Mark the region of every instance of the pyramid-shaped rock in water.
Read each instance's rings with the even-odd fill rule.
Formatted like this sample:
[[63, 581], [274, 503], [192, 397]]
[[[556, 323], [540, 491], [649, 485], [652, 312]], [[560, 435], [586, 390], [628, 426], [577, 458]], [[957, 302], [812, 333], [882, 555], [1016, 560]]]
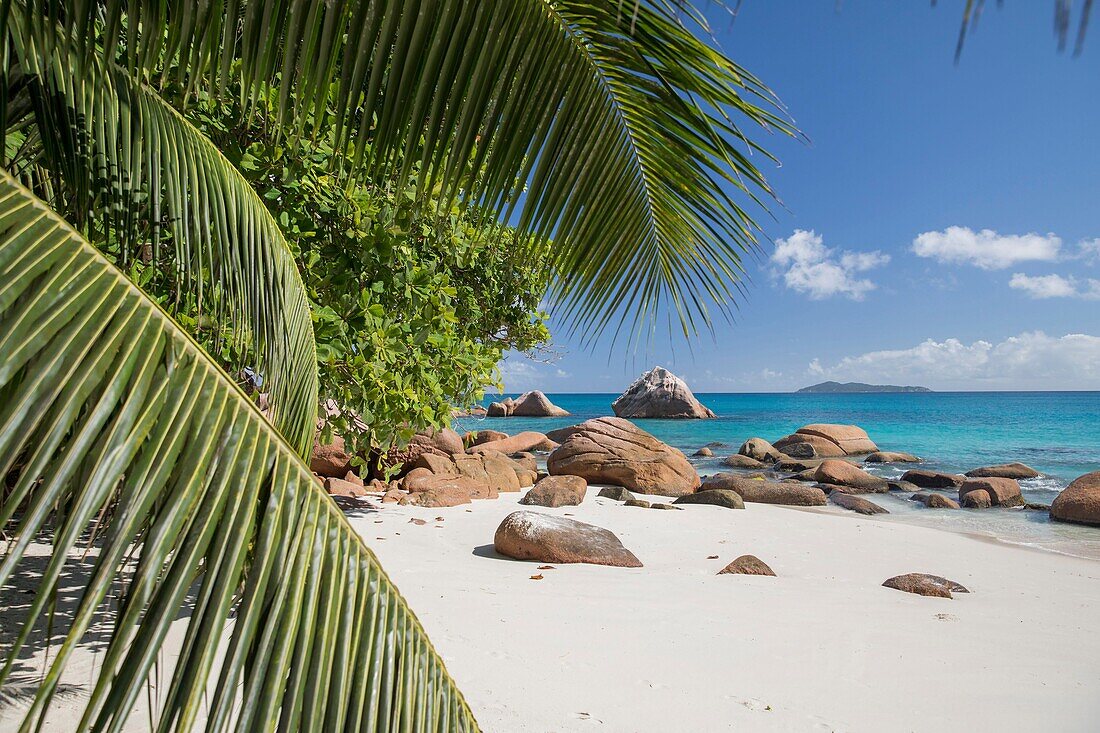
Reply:
[[544, 393], [538, 390], [534, 390], [523, 394], [515, 400], [511, 407], [510, 416], [525, 417], [556, 417], [569, 416], [569, 412], [553, 404]]
[[618, 417], [629, 418], [715, 418], [715, 414], [699, 402], [683, 380], [662, 367], [658, 366], [640, 376], [622, 395], [612, 403], [612, 409]]

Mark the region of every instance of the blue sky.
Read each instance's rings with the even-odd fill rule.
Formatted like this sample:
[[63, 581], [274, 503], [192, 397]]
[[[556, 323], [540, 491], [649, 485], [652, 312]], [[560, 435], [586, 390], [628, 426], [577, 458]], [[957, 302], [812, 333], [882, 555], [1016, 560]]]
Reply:
[[953, 58], [962, 3], [845, 1], [838, 13], [833, 0], [745, 0], [736, 22], [716, 13], [713, 26], [722, 49], [775, 90], [810, 143], [765, 136], [762, 141], [783, 161], [779, 169], [760, 162], [784, 204], [759, 220], [768, 238], [761, 259], [747, 264], [751, 280], [735, 323], [717, 323], [714, 334], [700, 334], [692, 343], [663, 332], [633, 351], [605, 337], [588, 350], [551, 319], [554, 343], [542, 362], [511, 355], [501, 366], [507, 390], [618, 392], [643, 370], [660, 363], [685, 377], [696, 391], [786, 391], [827, 379], [919, 384], [938, 389], [1100, 389], [1100, 36], [1092, 33], [1080, 58], [1058, 52], [1052, 32], [1053, 1], [1015, 0], [999, 8], [990, 2], [957, 67]]

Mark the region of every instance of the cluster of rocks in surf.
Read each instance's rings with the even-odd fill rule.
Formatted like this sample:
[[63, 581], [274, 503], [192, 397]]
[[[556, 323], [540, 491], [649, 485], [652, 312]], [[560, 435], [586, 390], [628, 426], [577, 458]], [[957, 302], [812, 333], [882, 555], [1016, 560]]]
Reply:
[[[319, 482], [335, 497], [357, 500], [370, 495], [386, 504], [448, 507], [525, 491], [517, 503], [526, 507], [565, 508], [584, 503], [590, 484], [602, 486], [597, 497], [620, 502], [624, 507], [682, 511], [698, 504], [720, 509], [745, 510], [746, 504], [759, 503], [806, 507], [830, 504], [863, 515], [889, 513], [872, 499], [876, 494], [901, 493], [931, 509], [988, 509], [1026, 506], [1019, 482], [1041, 474], [1020, 462], [980, 467], [959, 475], [913, 466], [893, 481], [864, 469], [885, 464], [920, 464], [922, 459], [908, 452], [883, 451], [859, 426], [821, 423], [808, 424], [772, 442], [759, 437], [748, 438], [733, 455], [715, 456], [725, 445], [703, 445], [694, 456], [718, 459], [726, 470], [701, 478], [686, 455], [633, 424], [627, 417], [687, 419], [715, 417], [679, 378], [660, 367], [645, 373], [612, 404], [616, 417], [600, 417], [544, 433], [529, 430], [512, 435], [496, 430], [473, 431], [461, 436], [452, 430], [422, 433], [398, 454], [393, 481], [363, 480], [341, 442], [315, 446], [311, 466]], [[622, 567], [641, 567], [641, 562], [611, 531], [563, 516], [523, 509], [510, 514], [499, 526], [493, 543], [498, 553], [512, 558], [557, 563], [581, 562]], [[1053, 519], [1100, 525], [1100, 471], [1077, 478], [1048, 508]], [[492, 404], [485, 413], [496, 416], [551, 417], [569, 415], [539, 391]], [[917, 594], [947, 597], [967, 589], [938, 576], [912, 573], [888, 579], [883, 586]], [[747, 554], [729, 563], [719, 574], [775, 574], [757, 557]]]

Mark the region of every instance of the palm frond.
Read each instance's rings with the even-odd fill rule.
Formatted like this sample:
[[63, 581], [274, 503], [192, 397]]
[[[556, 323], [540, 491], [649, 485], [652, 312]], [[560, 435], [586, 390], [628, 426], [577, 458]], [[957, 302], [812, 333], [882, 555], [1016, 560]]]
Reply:
[[355, 142], [354, 170], [372, 176], [421, 163], [424, 187], [441, 184], [447, 194], [508, 211], [518, 206], [523, 227], [556, 243], [554, 296], [574, 329], [603, 328], [618, 314], [642, 320], [667, 304], [688, 332], [711, 322], [710, 303], [726, 313], [737, 295], [743, 254], [755, 247], [757, 228], [750, 211], [773, 196], [751, 156], [768, 160], [751, 136], [765, 129], [795, 135], [766, 86], [698, 36], [706, 30], [704, 18], [685, 0], [639, 0], [627, 4], [604, 0], [393, 0], [385, 3], [350, 0], [287, 0], [197, 4], [183, 0], [138, 4], [102, 1], [69, 7], [63, 21], [76, 40], [102, 27], [99, 48], [110, 58], [120, 57], [136, 77], [152, 80], [178, 69], [181, 88], [224, 91], [235, 73], [247, 99], [256, 100], [276, 78], [281, 122], [302, 128], [308, 115], [334, 115], [339, 139]]
[[[97, 614], [109, 614], [112, 632], [78, 729], [119, 731], [149, 675], [173, 622], [189, 597], [192, 609], [162, 705], [155, 713], [159, 730], [187, 730], [204, 717], [207, 730], [475, 730], [477, 725], [419, 624], [377, 562], [299, 458], [222, 370], [153, 302], [60, 217], [4, 172], [0, 189], [0, 476], [17, 477], [0, 502], [0, 525], [12, 528], [11, 539], [0, 558], [0, 587], [25, 565], [27, 550], [46, 528], [53, 531], [53, 548], [15, 645], [6, 650], [1, 685], [55, 594], [61, 569], [79, 544], [91, 543], [89, 579], [23, 723], [32, 730], [45, 713], [66, 664]], [[118, 598], [106, 598], [117, 575], [128, 579]], [[96, 537], [87, 539], [88, 524], [98, 517], [103, 522]]]
[[251, 365], [263, 374], [270, 397], [272, 421], [302, 456], [311, 448], [315, 430], [318, 387], [315, 344], [305, 288], [289, 247], [273, 217], [250, 185], [222, 153], [152, 89], [135, 82], [120, 68], [51, 41], [52, 28], [30, 21], [15, 5], [11, 25], [15, 55], [22, 73], [34, 76], [38, 90], [38, 132], [47, 144], [42, 147], [53, 168], [62, 172], [74, 199], [65, 203], [79, 218], [100, 209], [120, 237], [151, 236], [135, 226], [136, 210], [146, 205], [155, 259], [160, 242], [157, 230], [166, 219], [174, 246], [179, 281], [197, 288], [200, 302], [218, 318], [228, 314], [255, 360]]

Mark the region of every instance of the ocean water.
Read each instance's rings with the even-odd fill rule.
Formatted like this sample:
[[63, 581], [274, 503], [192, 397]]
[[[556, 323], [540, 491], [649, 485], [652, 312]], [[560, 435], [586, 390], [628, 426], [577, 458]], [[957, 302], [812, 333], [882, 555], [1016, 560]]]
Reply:
[[[638, 426], [689, 455], [708, 443], [723, 443], [711, 459], [691, 459], [702, 476], [722, 470], [721, 456], [735, 452], [745, 439], [757, 436], [773, 441], [806, 424], [817, 422], [855, 424], [864, 428], [881, 449], [911, 452], [923, 458], [922, 468], [958, 472], [989, 464], [1020, 461], [1045, 474], [1040, 478], [1020, 482], [1027, 501], [1048, 504], [1075, 477], [1100, 469], [1100, 392], [939, 392], [904, 394], [758, 394], [700, 393], [696, 396], [719, 416], [712, 420], [634, 420]], [[900, 497], [879, 495], [871, 498], [892, 512], [883, 521], [902, 521], [939, 527], [1070, 554], [1100, 558], [1100, 529], [1051, 522], [1045, 512], [1014, 510], [959, 511], [929, 510]], [[513, 433], [528, 429], [543, 432], [612, 413], [610, 406], [617, 394], [548, 394], [552, 401], [572, 414], [565, 418], [459, 418], [454, 426], [459, 430], [493, 429]], [[868, 466], [869, 471], [890, 478], [898, 477], [907, 467], [899, 466]]]

